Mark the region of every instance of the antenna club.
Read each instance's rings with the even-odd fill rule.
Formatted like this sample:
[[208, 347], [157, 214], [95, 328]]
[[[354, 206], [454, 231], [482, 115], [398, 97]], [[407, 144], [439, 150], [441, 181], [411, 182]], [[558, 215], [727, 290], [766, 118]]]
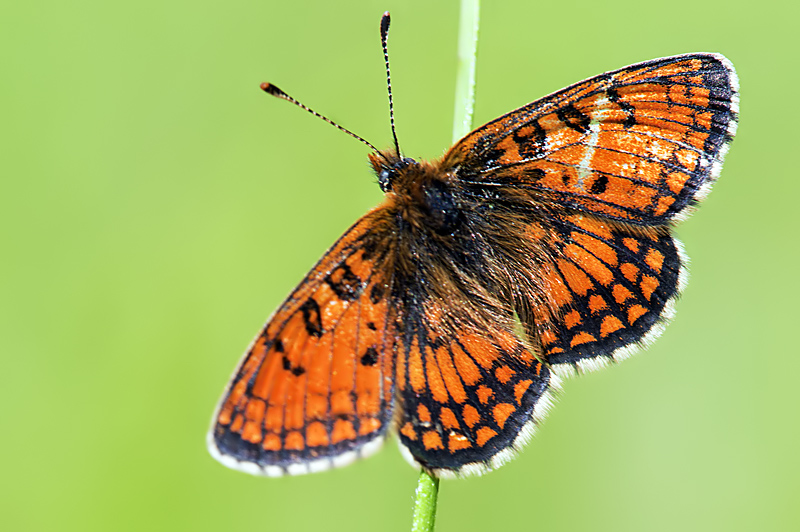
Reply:
[[281, 98], [285, 98], [287, 97], [286, 93], [273, 84], [266, 82], [260, 83], [260, 89], [265, 92], [271, 95]]
[[380, 28], [381, 35], [385, 38], [388, 32], [390, 24], [391, 19], [389, 11], [386, 11], [383, 15], [381, 19]]

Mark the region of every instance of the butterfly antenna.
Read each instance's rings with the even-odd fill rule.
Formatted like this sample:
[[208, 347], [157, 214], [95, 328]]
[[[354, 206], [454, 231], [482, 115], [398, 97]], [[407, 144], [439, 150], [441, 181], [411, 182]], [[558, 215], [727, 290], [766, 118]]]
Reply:
[[371, 148], [374, 152], [389, 162], [387, 158], [372, 144], [363, 138], [355, 134], [347, 129], [296, 100], [275, 85], [264, 81], [260, 86], [261, 90], [273, 96], [290, 102], [321, 119]]
[[387, 44], [388, 32], [390, 25], [390, 14], [388, 11], [383, 14], [380, 25], [381, 42], [385, 61], [389, 101], [390, 115], [390, 121], [397, 157], [401, 158], [400, 150], [395, 128], [395, 124], [393, 108], [393, 101], [391, 79]]

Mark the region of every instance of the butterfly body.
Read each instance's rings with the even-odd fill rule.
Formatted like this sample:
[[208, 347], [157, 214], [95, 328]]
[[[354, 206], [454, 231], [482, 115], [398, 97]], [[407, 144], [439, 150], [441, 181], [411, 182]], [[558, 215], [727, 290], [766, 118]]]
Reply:
[[219, 405], [208, 439], [213, 456], [232, 468], [270, 476], [311, 472], [338, 466], [373, 452], [393, 428], [408, 459], [442, 477], [478, 474], [497, 468], [520, 450], [542, 418], [558, 385], [557, 376], [583, 372], [619, 361], [657, 336], [674, 312], [674, 303], [686, 280], [685, 255], [672, 233], [672, 223], [685, 217], [710, 189], [735, 131], [738, 108], [737, 80], [731, 64], [719, 54], [692, 54], [648, 61], [589, 79], [511, 112], [471, 132], [436, 161], [417, 161], [390, 150], [369, 155], [385, 199], [342, 236], [281, 306], [246, 353]]

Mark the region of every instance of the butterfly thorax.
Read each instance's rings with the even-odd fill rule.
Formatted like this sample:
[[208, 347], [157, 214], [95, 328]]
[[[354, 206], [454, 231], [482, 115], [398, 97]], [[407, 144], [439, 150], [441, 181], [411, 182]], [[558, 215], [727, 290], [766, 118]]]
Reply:
[[[386, 195], [384, 203], [378, 208], [387, 230], [376, 232], [377, 248], [387, 249], [384, 265], [392, 274], [394, 290], [392, 296], [397, 306], [407, 310], [400, 317], [405, 324], [434, 320], [441, 328], [452, 328], [466, 321], [497, 326], [503, 320], [497, 313], [511, 315], [510, 296], [499, 286], [500, 281], [490, 274], [490, 247], [484, 238], [475, 234], [476, 217], [482, 218], [485, 214], [477, 212], [469, 195], [453, 170], [444, 167], [440, 161], [418, 161], [408, 158], [401, 159], [391, 152], [370, 155], [370, 160]], [[446, 301], [449, 311], [438, 315], [435, 320], [427, 313], [419, 314], [419, 309], [443, 306]]]

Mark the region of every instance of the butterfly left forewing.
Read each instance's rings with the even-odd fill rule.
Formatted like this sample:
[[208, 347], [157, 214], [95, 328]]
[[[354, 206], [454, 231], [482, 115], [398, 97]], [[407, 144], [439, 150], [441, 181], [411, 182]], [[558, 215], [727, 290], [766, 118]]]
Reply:
[[342, 465], [377, 448], [391, 424], [393, 397], [392, 319], [386, 294], [390, 288], [391, 278], [382, 267], [383, 253], [379, 248], [382, 211], [376, 209], [357, 222], [326, 254], [276, 312], [253, 343], [236, 371], [215, 415], [209, 437], [209, 447], [216, 458], [230, 467], [254, 474], [274, 476], [312, 472]]

